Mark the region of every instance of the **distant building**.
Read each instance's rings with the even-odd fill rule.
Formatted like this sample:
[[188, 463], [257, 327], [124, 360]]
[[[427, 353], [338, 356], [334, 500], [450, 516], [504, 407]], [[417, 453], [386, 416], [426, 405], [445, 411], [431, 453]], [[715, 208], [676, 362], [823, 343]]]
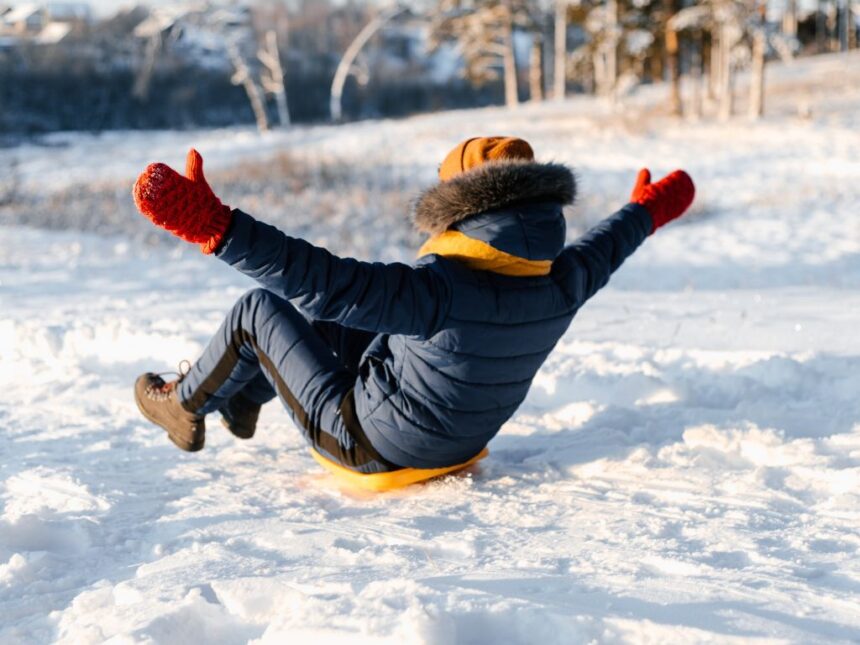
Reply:
[[0, 40], [6, 43], [13, 42], [32, 42], [38, 44], [54, 44], [60, 42], [77, 26], [91, 24], [93, 19], [90, 6], [85, 3], [28, 3], [14, 7], [0, 4]]
[[31, 35], [40, 32], [48, 22], [48, 14], [46, 9], [36, 4], [24, 4], [10, 10], [3, 17], [3, 21], [6, 31], [22, 35], [28, 34]]
[[192, 62], [202, 67], [212, 69], [225, 69], [230, 67], [226, 45], [229, 42], [240, 48], [247, 45], [253, 48], [245, 54], [252, 58], [256, 55], [256, 44], [253, 39], [252, 15], [248, 7], [224, 7], [213, 9], [209, 8], [169, 6], [153, 8], [149, 16], [135, 27], [133, 33], [139, 39], [152, 42], [156, 40], [170, 44], [170, 55]]

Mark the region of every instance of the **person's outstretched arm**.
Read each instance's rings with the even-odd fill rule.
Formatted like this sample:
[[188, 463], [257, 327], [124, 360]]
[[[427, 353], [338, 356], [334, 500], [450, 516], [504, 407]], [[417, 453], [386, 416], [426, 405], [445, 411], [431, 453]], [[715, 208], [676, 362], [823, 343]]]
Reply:
[[646, 168], [640, 171], [629, 203], [616, 213], [594, 227], [578, 240], [564, 249], [553, 264], [553, 275], [561, 284], [577, 307], [582, 305], [606, 284], [611, 276], [648, 236], [667, 223], [681, 216], [691, 205], [695, 195], [694, 185], [689, 175], [679, 169], [656, 183], [651, 183], [650, 173]]
[[155, 224], [190, 242], [200, 244], [203, 253], [214, 254], [277, 295], [293, 300], [315, 318], [334, 321], [350, 327], [385, 333], [394, 333], [429, 337], [441, 323], [450, 301], [449, 287], [440, 274], [429, 269], [397, 263], [391, 264], [363, 262], [349, 258], [341, 258], [304, 240], [292, 237], [238, 210], [232, 210], [220, 202], [206, 182], [199, 153], [190, 150], [184, 177], [163, 164], [151, 164], [138, 179], [132, 192], [138, 209]]

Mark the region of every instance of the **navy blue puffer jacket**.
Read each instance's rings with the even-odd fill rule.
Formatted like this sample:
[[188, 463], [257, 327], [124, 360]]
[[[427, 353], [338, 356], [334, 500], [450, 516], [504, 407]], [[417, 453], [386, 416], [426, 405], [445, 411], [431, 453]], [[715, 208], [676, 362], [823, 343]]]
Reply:
[[511, 255], [531, 260], [552, 260], [550, 274], [534, 277], [518, 277], [470, 269], [459, 261], [438, 255], [423, 256], [415, 265], [372, 263], [339, 257], [236, 211], [229, 235], [216, 255], [277, 294], [289, 299], [315, 319], [334, 321], [352, 328], [375, 331], [378, 335], [364, 353], [354, 392], [357, 416], [369, 440], [384, 458], [403, 467], [440, 467], [464, 462], [482, 449], [521, 405], [539, 368], [569, 325], [577, 310], [608, 281], [609, 277], [652, 231], [652, 218], [642, 206], [629, 204], [566, 248], [562, 206], [574, 199], [574, 178], [568, 169], [560, 165], [514, 161], [486, 164], [428, 190], [418, 200], [415, 213], [417, 227], [432, 234], [453, 229]]

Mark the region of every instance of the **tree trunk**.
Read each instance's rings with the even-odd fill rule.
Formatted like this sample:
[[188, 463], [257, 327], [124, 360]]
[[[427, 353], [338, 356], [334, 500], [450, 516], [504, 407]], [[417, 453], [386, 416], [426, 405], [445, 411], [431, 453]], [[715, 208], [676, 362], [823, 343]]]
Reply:
[[753, 36], [752, 59], [752, 73], [750, 83], [750, 93], [749, 116], [752, 119], [758, 119], [763, 115], [764, 111], [765, 69], [766, 37], [763, 23], [756, 30]]
[[530, 54], [529, 82], [530, 98], [532, 102], [540, 102], [544, 100], [543, 46], [542, 39], [535, 34]]
[[518, 86], [517, 71], [513, 39], [513, 26], [512, 17], [509, 10], [503, 28], [503, 58], [505, 102], [508, 107], [512, 107], [517, 106], [519, 102], [518, 93]]
[[825, 8], [825, 4], [824, 0], [818, 0], [815, 20], [816, 28], [816, 44], [818, 52], [821, 53], [825, 51], [827, 47], [827, 29]]
[[606, 79], [606, 63], [604, 53], [599, 49], [592, 55], [592, 62], [594, 82], [594, 93], [599, 96], [604, 96], [606, 93], [607, 80]]
[[797, 35], [798, 20], [797, 17], [797, 0], [788, 0], [785, 12], [782, 19], [782, 30], [785, 35], [794, 39]]
[[618, 27], [619, 9], [619, 3], [615, 0], [607, 0], [607, 5], [609, 33], [609, 42], [607, 43], [606, 66], [606, 70], [607, 92], [610, 96], [613, 103], [616, 99], [615, 91], [617, 86], [618, 75], [619, 71], [618, 66], [618, 43], [616, 35], [616, 31]]
[[553, 86], [553, 98], [556, 100], [561, 100], [565, 97], [566, 91], [567, 35], [567, 12], [568, 4], [567, 0], [556, 0], [556, 5], [554, 29], [554, 63]]
[[132, 91], [132, 95], [137, 99], [144, 100], [148, 99], [150, 85], [154, 70], [163, 45], [163, 36], [160, 31], [150, 37], [145, 49], [144, 61], [137, 72], [135, 78]]
[[839, 50], [839, 39], [838, 16], [838, 0], [832, 0], [827, 5], [828, 9], [827, 24], [830, 36], [829, 43], [829, 50], [834, 52]]
[[268, 118], [266, 114], [265, 108], [260, 91], [258, 87], [248, 75], [241, 83], [245, 90], [250, 102], [255, 116], [255, 120], [257, 127], [260, 132], [264, 132], [269, 130]]
[[721, 25], [720, 41], [720, 81], [718, 90], [719, 100], [719, 116], [720, 120], [726, 121], [731, 118], [733, 111], [733, 83], [731, 63], [731, 46], [727, 32], [729, 28], [725, 25]]
[[236, 85], [242, 85], [246, 92], [254, 114], [257, 127], [260, 132], [264, 132], [269, 129], [269, 125], [262, 94], [259, 88], [253, 79], [244, 61], [238, 51], [235, 47], [230, 47], [229, 54], [235, 70], [235, 74], [231, 80]]
[[718, 25], [715, 30], [711, 32], [710, 37], [709, 57], [708, 55], [709, 65], [708, 94], [709, 99], [717, 102], [722, 75], [721, 71], [722, 59], [720, 43], [720, 28]]
[[853, 8], [853, 2], [849, 0], [847, 7], [847, 19], [849, 27], [848, 34], [848, 50], [857, 49], [857, 30]]
[[[666, 29], [666, 57], [670, 80], [670, 111], [673, 116], [682, 116], [681, 88], [680, 51], [677, 32], [667, 24]], [[670, 5], [674, 5], [674, 2], [669, 2]]]
[[264, 83], [264, 89], [275, 96], [278, 112], [280, 127], [289, 127], [291, 122], [288, 107], [286, 89], [284, 78], [284, 73], [281, 63], [276, 31], [270, 29], [266, 35], [266, 49], [260, 53], [259, 58], [268, 70], [269, 76]]
[[705, 44], [704, 33], [700, 32], [698, 36], [692, 44], [692, 53], [691, 68], [693, 91], [691, 110], [691, 116], [697, 120], [702, 117], [703, 109], [703, 63], [705, 48]]
[[617, 53], [618, 45], [616, 34], [618, 15], [618, 3], [614, 0], [608, 0], [606, 4], [606, 21], [604, 37], [595, 49], [592, 58], [594, 73], [596, 93], [600, 96], [607, 97], [614, 103], [618, 74], [618, 62]]
[[269, 124], [261, 94], [259, 88], [248, 75], [242, 82], [244, 88], [251, 104], [255, 116], [255, 120], [257, 127], [260, 132], [264, 132], [269, 130]]
[[330, 92], [330, 114], [332, 121], [339, 122], [342, 118], [342, 96], [345, 83], [353, 67], [354, 62], [364, 46], [376, 32], [388, 22], [407, 9], [403, 6], [397, 6], [382, 13], [372, 20], [363, 28], [346, 49], [335, 72]]
[[661, 82], [664, 80], [665, 68], [665, 59], [664, 55], [665, 47], [665, 31], [658, 30], [655, 36], [654, 54], [648, 57], [650, 68], [651, 80], [654, 82]]

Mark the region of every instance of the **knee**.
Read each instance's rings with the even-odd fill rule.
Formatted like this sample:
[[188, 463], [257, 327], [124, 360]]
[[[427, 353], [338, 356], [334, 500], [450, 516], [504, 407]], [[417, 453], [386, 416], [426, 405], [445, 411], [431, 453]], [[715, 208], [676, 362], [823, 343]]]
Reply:
[[248, 304], [258, 304], [268, 302], [277, 297], [272, 292], [264, 288], [254, 288], [241, 296], [237, 302], [237, 305]]
[[263, 288], [257, 288], [249, 291], [242, 295], [236, 302], [233, 309], [234, 316], [244, 317], [242, 318], [252, 317], [258, 313], [271, 311], [278, 303], [281, 299], [271, 292]]

